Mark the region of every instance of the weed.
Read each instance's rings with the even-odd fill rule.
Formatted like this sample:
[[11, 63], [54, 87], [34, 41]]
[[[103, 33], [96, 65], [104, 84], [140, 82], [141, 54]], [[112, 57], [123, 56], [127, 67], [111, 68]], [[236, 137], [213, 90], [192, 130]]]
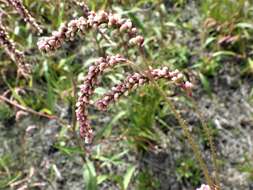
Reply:
[[201, 172], [199, 168], [198, 168], [196, 163], [190, 158], [184, 158], [181, 160], [177, 160], [178, 164], [177, 162], [176, 172], [178, 180], [182, 182], [183, 183], [186, 181], [191, 182], [189, 183], [194, 184], [194, 186], [196, 186], [201, 183]]

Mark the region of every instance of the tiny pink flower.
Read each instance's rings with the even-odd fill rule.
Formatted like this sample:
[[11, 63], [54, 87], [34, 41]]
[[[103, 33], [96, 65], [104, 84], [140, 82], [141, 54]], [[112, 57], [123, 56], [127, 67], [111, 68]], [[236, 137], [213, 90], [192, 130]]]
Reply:
[[202, 184], [201, 187], [196, 189], [197, 190], [211, 190], [210, 186], [208, 185]]

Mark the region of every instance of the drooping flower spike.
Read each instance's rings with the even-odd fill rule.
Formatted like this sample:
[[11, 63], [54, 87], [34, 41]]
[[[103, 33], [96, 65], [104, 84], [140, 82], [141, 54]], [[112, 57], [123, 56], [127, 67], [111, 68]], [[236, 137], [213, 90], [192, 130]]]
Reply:
[[85, 139], [86, 142], [91, 142], [93, 134], [90, 125], [88, 117], [88, 113], [87, 108], [89, 104], [90, 98], [93, 95], [95, 87], [98, 81], [98, 77], [103, 73], [105, 69], [110, 68], [116, 65], [116, 64], [123, 63], [127, 61], [126, 59], [119, 55], [115, 55], [117, 56], [108, 56], [104, 58], [102, 57], [97, 60], [94, 65], [90, 66], [89, 69], [87, 76], [86, 76], [83, 84], [81, 87], [80, 93], [81, 93], [78, 99], [76, 106], [77, 107], [76, 112], [76, 116], [80, 126], [80, 136]]
[[124, 33], [128, 34], [128, 38], [129, 45], [133, 45], [142, 46], [144, 41], [144, 39], [142, 36], [138, 35], [137, 30], [129, 19], [123, 19], [118, 16], [114, 14], [108, 13], [104, 11], [101, 11], [97, 13], [92, 11], [87, 11], [83, 17], [77, 18], [72, 20], [68, 23], [63, 24], [57, 31], [52, 32], [52, 36], [48, 37], [43, 37], [38, 41], [37, 45], [40, 50], [46, 52], [50, 52], [55, 50], [61, 47], [65, 41], [70, 41], [74, 40], [77, 35], [83, 36], [92, 29], [97, 29], [101, 24], [105, 24], [109, 27], [118, 29], [119, 33]]
[[113, 87], [110, 92], [106, 93], [101, 99], [96, 102], [96, 107], [97, 107], [101, 110], [106, 110], [108, 107], [112, 102], [116, 102], [123, 94], [127, 95], [130, 91], [135, 89], [145, 84], [150, 82], [150, 77], [154, 80], [165, 79], [170, 81], [177, 86], [188, 92], [190, 92], [193, 86], [189, 81], [184, 82], [183, 79], [183, 75], [178, 71], [177, 70], [173, 71], [169, 71], [168, 67], [164, 67], [160, 69], [153, 69], [146, 71], [142, 73], [133, 73], [135, 74], [129, 76], [121, 83]]

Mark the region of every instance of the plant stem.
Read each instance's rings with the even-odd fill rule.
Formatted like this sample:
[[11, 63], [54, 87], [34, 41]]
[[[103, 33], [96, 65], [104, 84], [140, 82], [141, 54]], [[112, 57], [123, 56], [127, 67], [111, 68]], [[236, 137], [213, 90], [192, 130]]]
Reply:
[[209, 144], [211, 151], [212, 160], [214, 165], [215, 179], [215, 184], [219, 190], [220, 188], [220, 181], [218, 173], [218, 166], [217, 159], [216, 150], [213, 139], [212, 133], [208, 126], [206, 121], [205, 121], [202, 113], [200, 112], [196, 101], [191, 97], [192, 98], [190, 98], [193, 104], [195, 111], [198, 115], [202, 125], [204, 128], [204, 130], [209, 142]]
[[3, 101], [19, 109], [32, 114], [35, 115], [42, 117], [44, 117], [48, 119], [54, 119], [58, 120], [57, 116], [45, 114], [45, 113], [38, 112], [30, 108], [26, 107], [23, 106], [13, 101], [12, 101], [5, 97], [1, 95], [0, 96], [0, 101]]

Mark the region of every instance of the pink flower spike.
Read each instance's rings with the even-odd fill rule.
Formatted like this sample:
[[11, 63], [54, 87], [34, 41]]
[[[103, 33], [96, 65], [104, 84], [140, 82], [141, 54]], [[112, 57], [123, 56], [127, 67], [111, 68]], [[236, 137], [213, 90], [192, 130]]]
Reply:
[[[106, 69], [114, 66], [120, 63], [123, 63], [127, 61], [123, 56], [117, 55], [115, 56], [110, 56], [102, 57], [97, 60], [94, 65], [92, 65], [89, 67], [87, 76], [85, 77], [84, 84], [80, 86], [80, 91], [81, 93], [76, 104], [76, 116], [80, 126], [80, 136], [84, 139], [86, 143], [90, 143], [92, 142], [93, 134], [88, 117], [88, 113], [87, 109], [90, 103], [90, 98], [94, 92], [94, 90], [97, 84], [98, 78]], [[116, 100], [117, 96], [115, 96]]]

